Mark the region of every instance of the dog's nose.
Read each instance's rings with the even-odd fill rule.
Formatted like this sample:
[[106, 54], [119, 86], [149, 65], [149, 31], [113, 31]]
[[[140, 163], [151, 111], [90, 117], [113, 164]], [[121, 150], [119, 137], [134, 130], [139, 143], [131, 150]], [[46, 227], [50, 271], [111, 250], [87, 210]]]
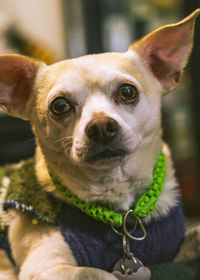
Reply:
[[117, 122], [113, 119], [108, 117], [102, 117], [91, 120], [85, 128], [85, 132], [89, 139], [99, 143], [107, 143], [112, 141], [116, 136], [119, 130], [119, 126]]

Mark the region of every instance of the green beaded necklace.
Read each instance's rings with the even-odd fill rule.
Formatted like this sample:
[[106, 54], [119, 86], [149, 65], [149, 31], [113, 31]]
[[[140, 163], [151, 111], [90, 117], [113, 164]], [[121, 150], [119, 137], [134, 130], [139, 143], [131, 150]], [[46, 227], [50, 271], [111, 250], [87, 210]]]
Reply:
[[[135, 218], [143, 218], [151, 214], [154, 210], [156, 206], [156, 203], [163, 189], [165, 181], [166, 173], [166, 162], [164, 154], [161, 152], [158, 158], [155, 166], [153, 172], [153, 180], [152, 182], [144, 193], [139, 199], [136, 204], [132, 206], [133, 210], [131, 216]], [[86, 202], [80, 199], [69, 191], [66, 186], [62, 185], [60, 181], [50, 173], [53, 182], [57, 189], [61, 192], [64, 197], [68, 198], [68, 200], [82, 211], [97, 220], [111, 225], [115, 227], [121, 227], [123, 224], [124, 214], [116, 212], [108, 208], [104, 207], [96, 202]]]

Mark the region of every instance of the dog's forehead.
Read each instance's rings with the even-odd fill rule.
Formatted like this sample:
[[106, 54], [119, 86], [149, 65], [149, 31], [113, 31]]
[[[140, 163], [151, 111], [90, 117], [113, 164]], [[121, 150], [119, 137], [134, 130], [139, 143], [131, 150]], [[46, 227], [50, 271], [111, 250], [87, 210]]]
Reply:
[[89, 75], [89, 79], [94, 76], [102, 75], [103, 73], [107, 74], [112, 73], [116, 71], [120, 72], [124, 72], [128, 71], [131, 66], [132, 69], [132, 62], [130, 61], [130, 57], [125, 53], [103, 53], [105, 54], [91, 55], [85, 56], [72, 60], [73, 65], [78, 69], [80, 69], [87, 80], [87, 74]]
[[133, 54], [128, 53], [107, 53], [95, 55], [89, 55], [73, 59], [66, 60], [55, 64], [50, 67], [47, 75], [56, 79], [55, 82], [60, 83], [70, 84], [75, 82], [80, 84], [83, 83], [89, 86], [99, 86], [111, 82], [118, 78], [124, 79], [126, 74], [136, 77], [135, 78], [139, 78], [139, 74], [137, 64], [138, 63], [134, 63], [134, 58]]

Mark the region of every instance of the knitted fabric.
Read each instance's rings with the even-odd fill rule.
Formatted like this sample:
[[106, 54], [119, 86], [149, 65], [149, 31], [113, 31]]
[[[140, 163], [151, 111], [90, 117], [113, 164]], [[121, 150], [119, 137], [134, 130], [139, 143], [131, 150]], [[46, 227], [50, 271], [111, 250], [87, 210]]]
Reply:
[[[59, 221], [59, 225], [62, 233], [65, 239], [70, 246], [77, 261], [79, 266], [85, 266], [98, 268], [111, 271], [116, 261], [123, 256], [122, 242], [122, 238], [114, 233], [110, 226], [97, 221], [84, 214], [78, 209], [64, 204]], [[146, 226], [147, 232], [147, 236], [145, 240], [141, 241], [130, 241], [131, 249], [135, 256], [142, 261], [145, 265], [149, 265], [172, 260], [176, 253], [180, 245], [183, 240], [185, 231], [184, 226], [184, 219], [181, 207], [179, 204], [178, 206], [174, 207], [166, 217], [156, 220], [154, 220]], [[138, 228], [135, 233], [138, 237], [142, 235], [141, 229]]]
[[[6, 210], [12, 207], [31, 214], [35, 218], [38, 220], [41, 220], [50, 224], [56, 224], [57, 217], [61, 210], [61, 202], [50, 194], [48, 192], [44, 191], [42, 187], [39, 183], [35, 175], [35, 163], [34, 159], [29, 159], [17, 168], [16, 166], [8, 165], [3, 168], [0, 168], [0, 191], [3, 186], [3, 182], [5, 178], [9, 178], [9, 186], [7, 186], [6, 195], [4, 195], [4, 200], [3, 204], [4, 210]], [[1, 217], [0, 219], [0, 225], [1, 223]]]

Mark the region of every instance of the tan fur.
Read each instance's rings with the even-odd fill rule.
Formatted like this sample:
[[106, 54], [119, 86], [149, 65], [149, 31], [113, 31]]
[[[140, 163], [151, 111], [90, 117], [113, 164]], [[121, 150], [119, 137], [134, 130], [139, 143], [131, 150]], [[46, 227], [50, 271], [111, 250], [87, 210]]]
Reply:
[[200, 255], [200, 225], [199, 223], [194, 225], [193, 226], [188, 228], [186, 235], [186, 237], [178, 253], [175, 258], [175, 261], [180, 262], [184, 262], [191, 261], [199, 259]]
[[[64, 199], [56, 189], [49, 176], [49, 169], [76, 195], [86, 201], [100, 201], [115, 209], [128, 210], [137, 197], [142, 194], [151, 181], [153, 168], [160, 151], [164, 151], [167, 161], [167, 174], [165, 186], [157, 204], [156, 210], [145, 220], [149, 223], [152, 217], [157, 218], [167, 215], [170, 209], [176, 205], [177, 185], [169, 149], [162, 141], [161, 118], [160, 114], [162, 94], [173, 86], [176, 79], [164, 81], [162, 76], [155, 77], [147, 63], [146, 53], [142, 53], [142, 42], [147, 42], [143, 39], [136, 44], [131, 46], [126, 53], [109, 53], [97, 55], [90, 55], [75, 59], [63, 61], [50, 66], [41, 64], [36, 74], [34, 72], [34, 84], [28, 101], [23, 99], [24, 104], [28, 103], [24, 113], [20, 111], [21, 117], [29, 118], [36, 136], [37, 145], [36, 158], [36, 175], [44, 188], [60, 198]], [[19, 269], [18, 280], [58, 280], [98, 279], [112, 280], [117, 279], [111, 274], [98, 269], [77, 267], [73, 254], [57, 228], [41, 223], [33, 225], [28, 215], [13, 211], [14, 218], [9, 231], [9, 238], [13, 255]], [[88, 140], [85, 134], [85, 129], [90, 120], [101, 114], [115, 120], [120, 125], [122, 142], [130, 153], [120, 160], [94, 163], [90, 164], [84, 160], [88, 150]], [[58, 122], [49, 112], [49, 106], [54, 98], [61, 96], [71, 98], [76, 105], [76, 112]], [[122, 83], [133, 83], [139, 91], [139, 99], [136, 104], [129, 105], [119, 104], [113, 101], [113, 97]], [[184, 23], [190, 37], [193, 32], [190, 22], [194, 22], [200, 11], [199, 9], [186, 20], [170, 27], [178, 27]], [[187, 59], [191, 49], [191, 39], [187, 39], [190, 43], [185, 46]], [[160, 29], [148, 36], [148, 40], [154, 40], [155, 34], [159, 36]], [[1, 101], [4, 106], [11, 108], [3, 96]], [[183, 71], [183, 62], [180, 66], [179, 72]]]
[[9, 260], [8, 259], [6, 254], [4, 250], [0, 250], [0, 279], [3, 280], [17, 280], [17, 278], [16, 271], [15, 271], [13, 266]]

